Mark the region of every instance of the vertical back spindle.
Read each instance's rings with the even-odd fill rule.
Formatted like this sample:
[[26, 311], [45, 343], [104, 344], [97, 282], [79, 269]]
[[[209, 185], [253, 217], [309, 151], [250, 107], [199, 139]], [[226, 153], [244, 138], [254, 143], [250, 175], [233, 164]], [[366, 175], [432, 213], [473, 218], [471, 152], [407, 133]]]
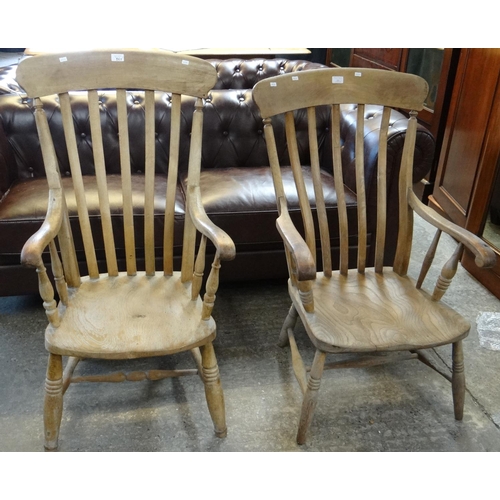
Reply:
[[127, 273], [129, 276], [136, 275], [136, 264], [135, 243], [133, 213], [131, 173], [129, 139], [126, 97], [126, 93], [124, 89], [117, 89], [117, 96], [118, 125], [119, 137], [120, 157], [123, 203], [123, 216]]
[[108, 272], [109, 276], [118, 276], [118, 270], [111, 217], [107, 185], [102, 134], [100, 119], [99, 104], [97, 91], [93, 90], [88, 92], [89, 110], [92, 140], [93, 145], [95, 169], [102, 226], [103, 235]]
[[[195, 105], [195, 110], [193, 114], [192, 129], [188, 170], [188, 185], [190, 188], [199, 187], [201, 160], [201, 141], [203, 125], [203, 102], [201, 98], [198, 98]], [[181, 282], [187, 282], [192, 280], [194, 267], [196, 230], [189, 213], [186, 213], [184, 225], [183, 246], [181, 272]], [[187, 194], [189, 199], [190, 193]]]
[[308, 108], [307, 112], [308, 116], [308, 125], [309, 143], [311, 162], [311, 170], [316, 202], [316, 209], [320, 234], [322, 255], [323, 272], [325, 276], [330, 277], [332, 274], [332, 268], [330, 242], [328, 223], [320, 170], [319, 159], [317, 135], [316, 113], [314, 108]]
[[285, 199], [285, 195], [284, 190], [281, 173], [280, 165], [274, 133], [271, 118], [267, 118], [263, 120], [264, 124], [264, 134], [267, 147], [272, 176], [276, 195], [276, 199], [278, 210], [280, 210], [280, 199]]
[[357, 108], [356, 132], [355, 147], [355, 161], [357, 201], [358, 235], [358, 260], [357, 265], [359, 273], [364, 273], [366, 264], [367, 227], [366, 216], [366, 193], [364, 175], [364, 116], [365, 106], [360, 103]]
[[296, 187], [304, 226], [305, 236], [305, 240], [310, 250], [315, 262], [316, 260], [316, 250], [314, 226], [311, 209], [303, 177], [300, 161], [295, 129], [294, 117], [293, 112], [287, 112], [285, 116], [286, 135], [291, 165]]
[[375, 272], [382, 274], [385, 249], [386, 228], [387, 220], [387, 141], [389, 124], [391, 112], [391, 108], [384, 107], [380, 130], [377, 176], [377, 221], [375, 249]]
[[413, 153], [416, 136], [416, 131], [417, 125], [416, 112], [411, 111], [410, 117], [406, 134], [401, 163], [399, 181], [399, 228], [396, 252], [393, 268], [396, 273], [402, 276], [406, 275], [408, 269], [411, 251], [413, 228], [413, 211], [408, 202], [408, 190], [411, 186], [412, 179]]
[[332, 105], [331, 122], [332, 143], [333, 153], [333, 165], [335, 185], [337, 197], [339, 224], [340, 248], [340, 262], [339, 266], [340, 274], [344, 275], [348, 275], [348, 254], [349, 248], [347, 211], [342, 168], [340, 129], [340, 109], [339, 105]]
[[88, 270], [90, 278], [95, 279], [99, 277], [99, 273], [92, 232], [91, 229], [80, 162], [76, 140], [75, 131], [68, 92], [59, 95], [64, 131], [74, 190], [77, 203], [77, 209], [79, 222], [81, 231]]
[[167, 186], [165, 216], [164, 241], [164, 275], [169, 276], [173, 274], [173, 262], [174, 228], [175, 199], [178, 168], [180, 133], [181, 107], [181, 96], [177, 94], [172, 94], [171, 103], [171, 124], [170, 143]]
[[144, 236], [145, 246], [145, 265], [146, 275], [150, 276], [155, 274], [155, 255], [154, 232], [154, 194], [155, 172], [155, 112], [154, 91], [145, 91], [145, 184], [144, 227], [145, 232]]
[[[281, 215], [282, 209], [282, 203], [284, 202], [286, 207], [286, 200], [282, 178], [280, 165], [271, 118], [266, 118], [263, 120], [264, 126], [264, 132], [273, 181], [278, 209], [278, 214]], [[297, 282], [295, 278], [293, 267], [293, 262], [289, 250], [285, 247], [285, 254], [290, 277], [295, 286]]]

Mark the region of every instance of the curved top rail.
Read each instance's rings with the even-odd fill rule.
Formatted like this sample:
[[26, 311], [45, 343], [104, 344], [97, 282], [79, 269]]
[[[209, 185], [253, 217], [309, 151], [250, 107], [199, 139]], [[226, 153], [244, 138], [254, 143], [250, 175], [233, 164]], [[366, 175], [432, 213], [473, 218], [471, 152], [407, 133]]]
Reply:
[[30, 98], [81, 90], [93, 90], [106, 88], [141, 89], [156, 90], [200, 97], [205, 97], [215, 84], [217, 77], [216, 70], [209, 62], [193, 57], [173, 53], [158, 49], [145, 50], [135, 49], [99, 49], [89, 51], [65, 52], [35, 56], [23, 60], [19, 65], [17, 72], [17, 79]]
[[415, 75], [382, 70], [359, 68], [327, 68], [310, 70], [268, 78], [257, 83], [253, 89], [253, 97], [261, 112], [263, 118], [294, 110], [328, 104], [375, 104], [418, 111], [422, 109], [428, 93], [428, 83], [422, 78]]

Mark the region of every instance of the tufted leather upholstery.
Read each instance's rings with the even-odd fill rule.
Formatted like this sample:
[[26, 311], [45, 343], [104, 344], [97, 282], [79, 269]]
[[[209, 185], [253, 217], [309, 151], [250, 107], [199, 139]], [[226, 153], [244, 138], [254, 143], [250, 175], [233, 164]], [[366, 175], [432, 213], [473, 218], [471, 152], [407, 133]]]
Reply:
[[[218, 73], [218, 81], [205, 102], [201, 187], [203, 203], [211, 219], [234, 239], [238, 250], [236, 260], [225, 264], [221, 278], [243, 279], [287, 276], [282, 242], [275, 227], [276, 207], [261, 119], [253, 100], [251, 88], [262, 79], [282, 73], [324, 67], [316, 63], [279, 59], [211, 60]], [[19, 266], [19, 253], [26, 239], [38, 229], [44, 217], [47, 204], [47, 190], [39, 142], [33, 115], [33, 105], [15, 81], [15, 66], [0, 69], [0, 295], [36, 292], [36, 274]], [[118, 259], [124, 256], [122, 220], [119, 210], [119, 150], [114, 92], [102, 91], [100, 97], [107, 170], [111, 186], [110, 193]], [[75, 127], [78, 132], [80, 157], [95, 231], [98, 258], [104, 255], [97, 212], [97, 202], [86, 97], [75, 92], [71, 97]], [[156, 93], [156, 142], [157, 199], [155, 204], [157, 227], [161, 227], [164, 198], [164, 179], [168, 168], [170, 95]], [[144, 95], [138, 92], [129, 92], [127, 98], [130, 131], [134, 134], [131, 163], [133, 187], [139, 197], [143, 185], [144, 145], [142, 141]], [[353, 193], [349, 199], [349, 228], [356, 239], [356, 203], [354, 169], [355, 108], [343, 105], [342, 149], [345, 182]], [[193, 104], [193, 99], [185, 98], [182, 103], [182, 124], [178, 190], [176, 200], [176, 242], [179, 244], [184, 212], [185, 185]], [[317, 116], [324, 183], [328, 186], [327, 209], [336, 212], [336, 198], [331, 166], [329, 113], [327, 108]], [[43, 98], [49, 123], [55, 137], [55, 145], [64, 184], [70, 186], [71, 182], [57, 96]], [[381, 119], [379, 107], [366, 106], [365, 134], [367, 141], [364, 167], [371, 173], [375, 172], [377, 157], [377, 133]], [[431, 167], [435, 139], [421, 126], [417, 134], [415, 181], [420, 180]], [[407, 121], [403, 114], [393, 111], [388, 153], [390, 170], [399, 164]], [[85, 268], [74, 199], [70, 189], [68, 208], [83, 273]], [[389, 212], [394, 218], [394, 234], [388, 234], [388, 248], [394, 247], [397, 224], [396, 186], [388, 185]], [[304, 139], [299, 146], [302, 161], [308, 162], [306, 123], [298, 113], [296, 127]], [[283, 123], [275, 120], [279, 155], [287, 160]], [[139, 249], [142, 236], [142, 214], [135, 209]], [[376, 195], [367, 182], [368, 207], [376, 207]], [[286, 189], [291, 189], [291, 172], [285, 168], [283, 173]], [[332, 241], [338, 232], [336, 213], [331, 219]], [[293, 219], [299, 216], [294, 209], [294, 194], [291, 190], [288, 194]], [[368, 209], [370, 238], [374, 230]], [[388, 250], [387, 264], [394, 258]]]
[[264, 59], [257, 58], [249, 60], [235, 59], [219, 60], [213, 59], [209, 60], [217, 71], [218, 80], [214, 88], [218, 90], [223, 89], [252, 89], [254, 85], [265, 78], [272, 77], [282, 74], [324, 67], [323, 65], [302, 60], [272, 59]]
[[9, 94], [23, 94], [24, 92], [15, 79], [17, 64], [3, 67], [0, 67], [0, 95]]

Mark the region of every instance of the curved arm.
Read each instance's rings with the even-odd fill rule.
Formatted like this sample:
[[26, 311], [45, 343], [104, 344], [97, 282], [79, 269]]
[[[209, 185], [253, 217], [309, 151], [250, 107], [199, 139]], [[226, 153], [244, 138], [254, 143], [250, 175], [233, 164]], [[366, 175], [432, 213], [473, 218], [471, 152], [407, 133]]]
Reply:
[[483, 268], [488, 268], [494, 266], [496, 262], [496, 254], [482, 239], [472, 233], [449, 221], [430, 208], [422, 203], [410, 188], [408, 196], [409, 203], [413, 210], [425, 220], [437, 228], [445, 232], [463, 244], [475, 255], [475, 262], [478, 267]]
[[26, 266], [39, 268], [42, 264], [42, 254], [44, 250], [55, 237], [58, 233], [62, 222], [63, 195], [61, 189], [49, 189], [49, 200], [47, 212], [44, 222], [38, 231], [30, 237], [23, 247], [21, 254], [21, 263]]
[[296, 264], [297, 278], [300, 281], [312, 280], [316, 278], [316, 268], [314, 259], [310, 250], [304, 239], [294, 226], [289, 214], [285, 199], [282, 197], [279, 198], [280, 210], [280, 215], [276, 222], [276, 226], [285, 244]]
[[219, 255], [221, 260], [234, 260], [236, 252], [234, 243], [227, 233], [215, 225], [208, 217], [202, 204], [200, 190], [198, 186], [189, 187], [188, 200], [188, 209], [194, 225], [199, 232], [207, 237], [215, 246]]

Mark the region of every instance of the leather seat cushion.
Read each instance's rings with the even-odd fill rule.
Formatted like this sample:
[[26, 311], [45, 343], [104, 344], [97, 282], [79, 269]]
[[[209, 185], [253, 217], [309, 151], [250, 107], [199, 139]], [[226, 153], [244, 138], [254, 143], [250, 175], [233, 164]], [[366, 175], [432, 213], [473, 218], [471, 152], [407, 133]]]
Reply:
[[[0, 203], [0, 255], [13, 254], [18, 264], [20, 251], [28, 238], [38, 230], [44, 219], [47, 210], [48, 188], [46, 179], [30, 179], [16, 183], [10, 190]], [[121, 186], [121, 177], [117, 175], [107, 175], [110, 206], [116, 248], [118, 256], [124, 252], [124, 241]], [[90, 220], [97, 256], [104, 255], [104, 245], [100, 220], [96, 178], [92, 176], [83, 176]], [[143, 248], [144, 243], [143, 204], [145, 175], [132, 175], [134, 223], [137, 249]], [[166, 176], [157, 174], [155, 180], [155, 246], [163, 248], [163, 227], [166, 191]], [[70, 177], [63, 177], [62, 182], [66, 197], [78, 258], [83, 258], [83, 244], [79, 227], [75, 196]], [[179, 188], [176, 194], [174, 236], [174, 244], [180, 248], [182, 242], [185, 200], [183, 192]]]
[[[208, 215], [215, 224], [225, 230], [234, 241], [239, 251], [283, 249], [282, 240], [276, 228], [277, 208], [270, 167], [248, 167], [242, 168], [208, 169], [201, 173], [200, 182], [202, 201]], [[16, 183], [0, 203], [0, 253], [3, 263], [18, 263], [20, 251], [28, 238], [38, 230], [45, 216], [47, 208], [48, 190], [46, 179], [30, 179]], [[121, 186], [121, 177], [117, 175], [107, 175], [108, 188], [115, 242], [118, 258], [124, 255], [124, 243]], [[98, 259], [104, 258], [104, 245], [100, 220], [96, 178], [92, 176], [83, 176], [91, 225]], [[132, 175], [134, 218], [137, 254], [140, 258], [144, 240], [143, 209], [144, 175]], [[331, 234], [332, 246], [337, 246], [338, 224], [337, 201], [333, 176], [322, 170], [322, 178]], [[163, 230], [166, 184], [166, 176], [157, 174], [155, 178], [155, 245], [159, 250], [163, 245]], [[62, 177], [78, 259], [84, 260], [83, 244], [79, 227], [75, 196], [70, 177]], [[177, 189], [175, 207], [174, 253], [180, 255], [185, 207], [187, 174], [181, 174], [181, 182]], [[300, 232], [303, 227], [291, 168], [281, 168], [283, 182], [291, 217]], [[355, 238], [357, 234], [356, 205], [356, 195], [347, 190], [348, 220], [349, 233]], [[315, 197], [310, 169], [305, 169], [304, 178], [311, 205], [315, 214]], [[319, 233], [316, 229], [316, 236], [319, 242]]]

